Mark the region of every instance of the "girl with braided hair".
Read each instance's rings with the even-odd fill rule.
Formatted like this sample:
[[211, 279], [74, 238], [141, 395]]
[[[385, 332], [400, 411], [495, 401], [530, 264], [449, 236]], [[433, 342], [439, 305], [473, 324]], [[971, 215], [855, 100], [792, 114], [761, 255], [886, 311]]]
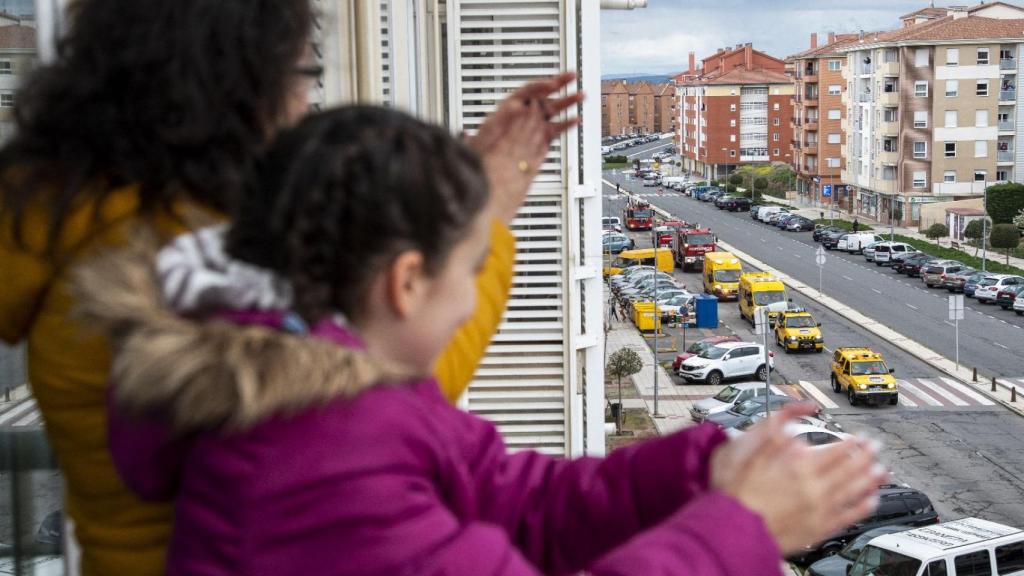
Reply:
[[[565, 460], [530, 452], [508, 453], [494, 424], [450, 406], [430, 371], [444, 344], [475, 309], [474, 278], [486, 259], [494, 206], [480, 156], [445, 132], [390, 109], [354, 107], [316, 114], [281, 135], [268, 151], [231, 226], [202, 229], [161, 249], [154, 264], [141, 255], [98, 260], [78, 272], [85, 318], [108, 331], [115, 345], [111, 446], [121, 476], [144, 498], [175, 497], [175, 524], [166, 567], [168, 575], [303, 574], [473, 574], [502, 575], [571, 574], [779, 575], [781, 554], [795, 551], [866, 514], [884, 474], [871, 469], [875, 454], [857, 440], [814, 451], [783, 433], [784, 421], [814, 408], [790, 406], [734, 442], [711, 423], [617, 451], [608, 457]], [[231, 270], [236, 281], [206, 286], [186, 317], [172, 303], [212, 270]], [[174, 429], [175, 443], [149, 432], [154, 421]]]

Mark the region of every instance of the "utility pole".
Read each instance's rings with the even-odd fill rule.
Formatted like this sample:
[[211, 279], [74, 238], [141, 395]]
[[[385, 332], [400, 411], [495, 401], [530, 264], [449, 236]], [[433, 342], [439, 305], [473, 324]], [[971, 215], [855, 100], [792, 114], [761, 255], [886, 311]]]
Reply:
[[652, 243], [654, 247], [653, 278], [654, 278], [653, 299], [653, 321], [654, 337], [653, 341], [654, 375], [654, 384], [653, 417], [660, 417], [659, 406], [658, 351], [659, 347], [658, 342], [658, 334], [660, 330], [660, 316], [658, 308], [658, 246], [659, 244], [654, 219], [652, 214], [651, 223]]
[[987, 246], [987, 186], [986, 186], [983, 193], [983, 212], [982, 235], [981, 239], [982, 247], [982, 271], [986, 272]]
[[894, 242], [894, 217], [895, 197], [894, 193], [890, 198], [890, 242]]

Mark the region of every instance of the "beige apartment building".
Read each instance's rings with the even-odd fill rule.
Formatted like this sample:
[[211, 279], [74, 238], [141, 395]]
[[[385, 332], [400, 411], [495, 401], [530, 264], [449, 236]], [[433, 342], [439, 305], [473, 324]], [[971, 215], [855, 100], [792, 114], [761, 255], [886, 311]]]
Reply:
[[966, 8], [931, 9], [903, 16], [904, 27], [893, 31], [866, 34], [836, 50], [848, 58], [844, 71], [846, 87], [843, 97], [846, 107], [843, 183], [838, 200], [844, 208], [887, 223], [892, 215], [903, 224], [921, 224], [921, 206], [931, 203], [980, 198], [986, 187], [999, 182], [1024, 180], [1024, 157], [1018, 156], [1016, 143], [1024, 134], [1024, 123], [1017, 123], [1022, 94], [1016, 88], [1022, 72], [1020, 48], [1024, 40], [1024, 9], [998, 2]]
[[671, 83], [629, 82], [621, 79], [601, 82], [602, 136], [641, 134], [669, 133], [674, 131], [676, 115], [675, 87]]
[[[842, 94], [846, 84], [843, 73], [847, 60], [845, 54], [838, 53], [838, 48], [859, 41], [858, 34], [836, 34], [829, 32], [826, 43], [818, 46], [818, 34], [811, 34], [809, 49], [788, 58], [786, 62], [792, 65], [795, 90], [791, 123], [793, 130], [792, 146], [793, 156], [792, 164], [797, 175], [796, 190], [804, 198], [814, 203], [829, 203], [832, 198], [831, 194], [841, 183], [841, 174], [843, 163], [842, 146], [845, 142], [845, 134], [842, 125], [847, 113]], [[827, 188], [829, 196], [822, 196]]]

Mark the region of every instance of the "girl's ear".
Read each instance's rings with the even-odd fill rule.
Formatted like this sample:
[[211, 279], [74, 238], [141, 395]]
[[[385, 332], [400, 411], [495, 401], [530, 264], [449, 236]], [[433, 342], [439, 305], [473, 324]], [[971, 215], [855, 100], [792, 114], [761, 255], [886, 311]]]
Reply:
[[399, 254], [392, 262], [386, 278], [386, 300], [395, 315], [402, 319], [406, 319], [412, 315], [413, 311], [418, 309], [425, 305], [429, 290], [428, 281], [423, 254], [414, 250], [409, 250]]

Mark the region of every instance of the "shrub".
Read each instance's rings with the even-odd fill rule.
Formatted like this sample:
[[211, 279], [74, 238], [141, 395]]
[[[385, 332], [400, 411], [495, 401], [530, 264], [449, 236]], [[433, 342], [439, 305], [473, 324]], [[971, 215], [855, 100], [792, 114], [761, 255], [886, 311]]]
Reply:
[[734, 173], [729, 177], [728, 182], [735, 187], [741, 186], [744, 180], [742, 176]]
[[949, 229], [945, 224], [937, 223], [930, 226], [925, 232], [926, 237], [933, 240], [947, 237], [949, 233]]
[[604, 162], [611, 164], [624, 164], [628, 163], [628, 158], [624, 155], [613, 155], [604, 157]]
[[621, 379], [640, 372], [643, 366], [642, 360], [635, 350], [628, 348], [623, 348], [611, 354], [608, 358], [606, 369], [606, 373], [610, 376], [616, 379], [618, 386], [618, 396], [619, 404], [616, 423], [617, 429], [621, 427], [622, 402]]
[[987, 188], [987, 198], [986, 211], [994, 224], [1007, 224], [1012, 223], [1014, 217], [1024, 209], [1024, 184], [1017, 183], [996, 184]]
[[1012, 224], [996, 224], [992, 229], [989, 241], [992, 247], [1005, 250], [1007, 266], [1009, 263], [1009, 256], [1010, 250], [1018, 247], [1020, 243], [1020, 233], [1016, 226]]
[[[963, 232], [964, 238], [976, 245], [975, 255], [977, 255], [977, 249], [980, 245], [980, 241], [983, 235], [983, 224], [982, 219], [975, 219], [968, 223]], [[992, 230], [989, 225], [989, 230]]]

